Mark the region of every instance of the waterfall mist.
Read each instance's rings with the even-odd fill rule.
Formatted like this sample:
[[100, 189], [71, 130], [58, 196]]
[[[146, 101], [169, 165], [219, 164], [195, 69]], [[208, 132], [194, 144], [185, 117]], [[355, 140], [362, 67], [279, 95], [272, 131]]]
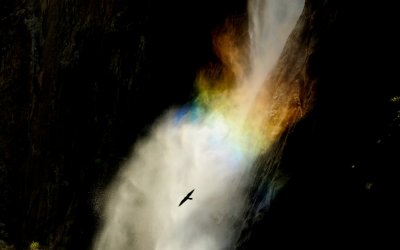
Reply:
[[[249, 189], [253, 185], [255, 168], [259, 157], [269, 151], [286, 129], [300, 118], [296, 101], [299, 94], [298, 85], [283, 84], [274, 74], [274, 69], [283, 50], [286, 42], [300, 15], [304, 5], [304, 0], [273, 0], [268, 1], [256, 0], [249, 0], [248, 9], [248, 41], [244, 44], [228, 46], [229, 39], [218, 43], [218, 50], [229, 76], [215, 78], [200, 76], [198, 82], [199, 94], [192, 104], [185, 107], [172, 109], [165, 114], [154, 124], [148, 137], [142, 139], [135, 144], [132, 154], [104, 193], [105, 204], [102, 213], [102, 224], [94, 243], [94, 249], [181, 250], [205, 250], [234, 249], [246, 219], [252, 219], [245, 216], [250, 204]], [[195, 189], [191, 199], [178, 208], [179, 202], [191, 189]]]

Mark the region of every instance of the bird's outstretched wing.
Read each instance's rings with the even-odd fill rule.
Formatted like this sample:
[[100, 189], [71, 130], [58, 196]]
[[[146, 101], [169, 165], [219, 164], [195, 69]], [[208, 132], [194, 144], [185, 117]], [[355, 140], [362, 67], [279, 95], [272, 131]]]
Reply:
[[186, 197], [189, 198], [194, 191], [196, 190], [194, 189], [188, 193]]
[[185, 197], [179, 204], [180, 207], [187, 199]]

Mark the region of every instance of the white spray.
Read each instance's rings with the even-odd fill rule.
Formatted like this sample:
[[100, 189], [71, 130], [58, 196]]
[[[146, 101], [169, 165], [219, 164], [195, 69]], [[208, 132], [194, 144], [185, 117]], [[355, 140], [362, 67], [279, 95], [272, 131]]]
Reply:
[[[211, 250], [232, 249], [242, 228], [243, 216], [248, 202], [247, 191], [252, 179], [249, 174], [259, 153], [251, 154], [241, 150], [236, 134], [222, 116], [212, 110], [191, 111], [179, 116], [179, 110], [171, 110], [155, 124], [150, 135], [137, 143], [131, 156], [106, 192], [103, 216], [103, 225], [95, 240], [94, 250]], [[251, 70], [245, 81], [255, 96], [280, 55], [286, 40], [300, 15], [305, 0], [276, 0], [272, 1], [250, 0], [249, 5], [250, 66]], [[178, 207], [180, 201], [191, 189], [195, 189], [192, 200], [186, 201], [182, 206]], [[237, 117], [238, 122], [246, 118]]]

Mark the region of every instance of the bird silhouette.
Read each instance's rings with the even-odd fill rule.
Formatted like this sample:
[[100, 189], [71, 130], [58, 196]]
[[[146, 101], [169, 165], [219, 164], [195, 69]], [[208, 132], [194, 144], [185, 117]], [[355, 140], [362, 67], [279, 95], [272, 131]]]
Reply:
[[194, 189], [188, 193], [182, 200], [179, 204], [180, 207], [184, 202], [186, 202], [187, 200], [191, 200], [194, 199], [190, 197], [194, 191], [196, 189]]

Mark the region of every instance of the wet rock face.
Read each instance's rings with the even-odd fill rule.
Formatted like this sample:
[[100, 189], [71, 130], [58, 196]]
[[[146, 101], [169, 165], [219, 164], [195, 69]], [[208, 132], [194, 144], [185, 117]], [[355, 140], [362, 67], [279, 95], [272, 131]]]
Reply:
[[30, 67], [29, 56], [30, 48], [26, 41], [30, 40], [26, 32], [26, 28], [23, 21], [23, 12], [14, 12], [16, 3], [7, 0], [1, 11], [1, 18], [0, 27], [1, 31], [0, 46], [1, 63], [0, 74], [0, 150], [0, 197], [1, 201], [0, 210], [0, 223], [2, 224], [0, 236], [3, 239], [7, 239], [10, 235], [9, 231], [5, 224], [7, 221], [7, 225], [16, 222], [16, 217], [10, 215], [10, 208], [13, 203], [13, 199], [18, 199], [16, 190], [19, 180], [11, 178], [21, 169], [21, 166], [25, 160], [21, 156], [26, 154], [26, 147], [21, 146], [27, 144], [28, 138], [26, 132], [28, 124], [25, 121], [29, 108], [30, 92], [28, 83]]
[[[91, 193], [93, 188], [107, 179], [107, 173], [111, 172], [126, 152], [133, 139], [145, 123], [140, 117], [139, 103], [151, 102], [150, 89], [146, 84], [156, 86], [148, 78], [146, 55], [146, 40], [144, 30], [148, 13], [145, 1], [134, 6], [120, 1], [109, 1], [99, 6], [97, 2], [62, 1], [57, 3], [46, 1], [8, 1], [2, 11], [0, 47], [1, 51], [0, 94], [1, 118], [0, 154], [1, 192], [0, 220], [7, 225], [7, 235], [1, 235], [21, 247], [25, 247], [30, 241], [37, 240], [54, 249], [72, 244], [89, 244], [91, 219]], [[145, 117], [149, 120], [163, 107], [155, 105]], [[83, 236], [86, 240], [79, 243]]]

